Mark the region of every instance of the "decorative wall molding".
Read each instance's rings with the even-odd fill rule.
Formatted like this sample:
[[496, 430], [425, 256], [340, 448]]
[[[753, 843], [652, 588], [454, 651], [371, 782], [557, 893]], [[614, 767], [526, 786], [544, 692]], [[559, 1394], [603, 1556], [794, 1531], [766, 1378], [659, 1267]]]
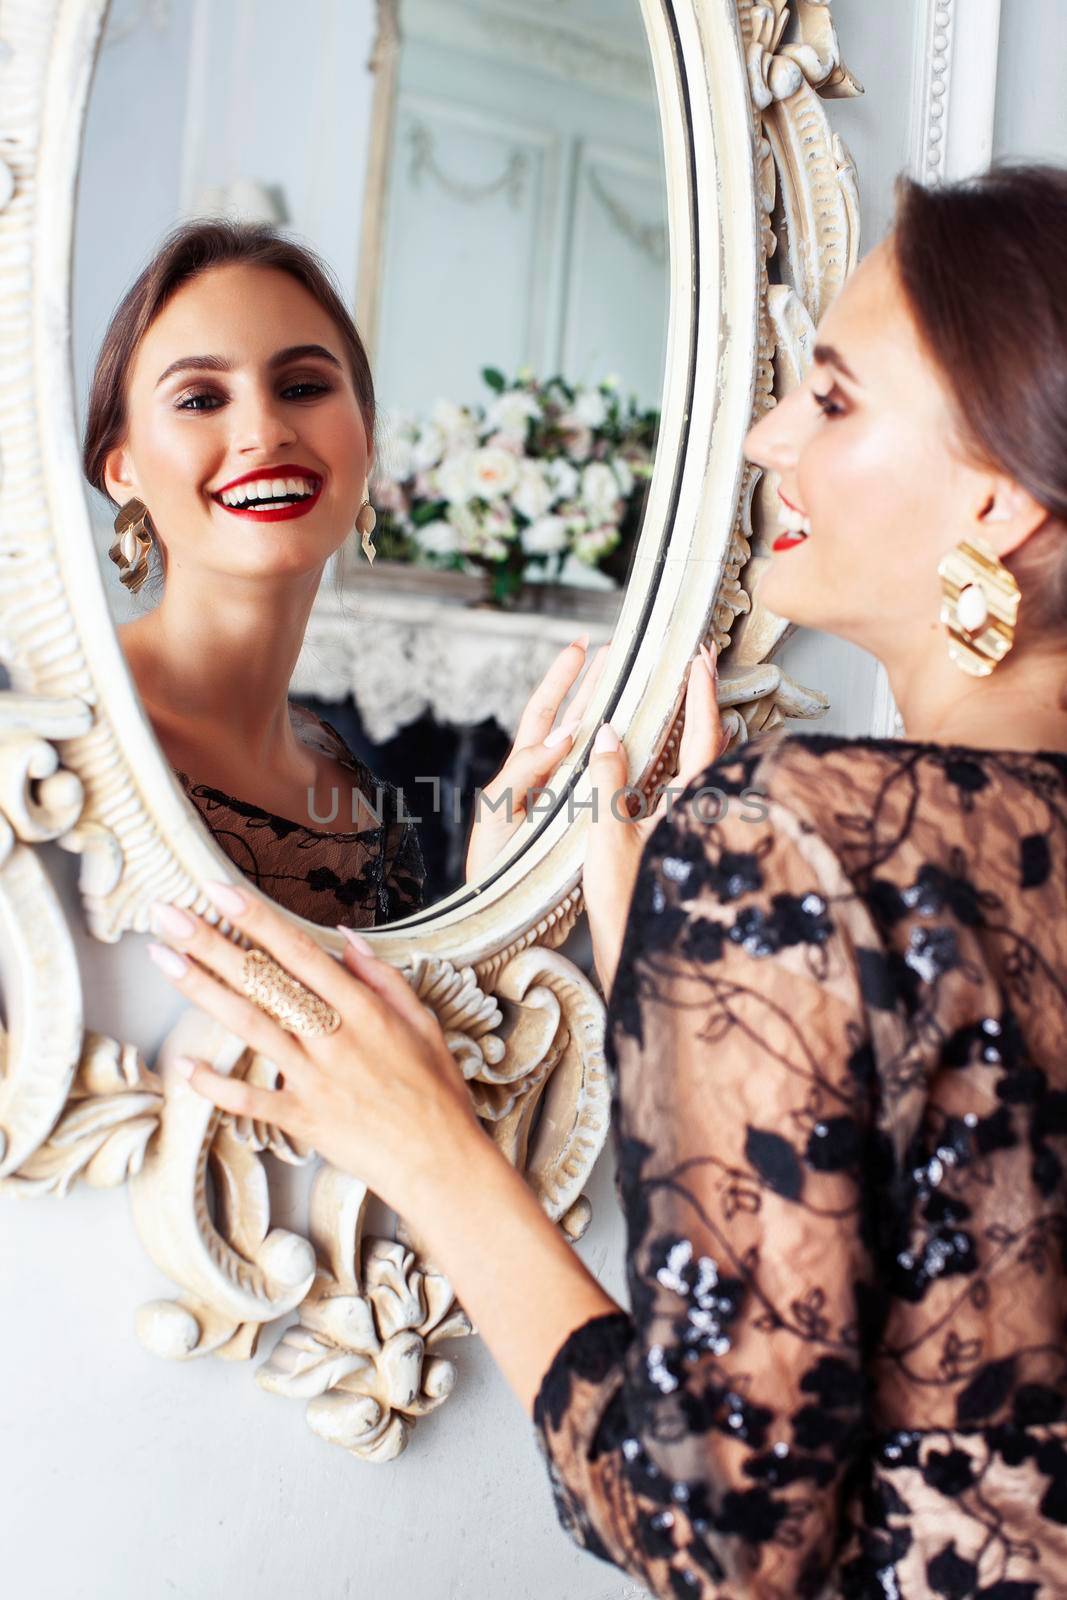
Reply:
[[417, 188], [424, 177], [430, 177], [453, 198], [467, 204], [476, 205], [502, 194], [506, 195], [511, 206], [516, 209], [521, 205], [529, 169], [529, 157], [526, 151], [516, 148], [509, 154], [506, 165], [499, 177], [485, 182], [474, 183], [446, 171], [437, 155], [434, 133], [425, 123], [414, 122], [408, 129], [406, 137], [411, 152], [408, 166], [409, 182]]
[[920, 0], [917, 11], [913, 82], [915, 86], [911, 172], [922, 183], [934, 184], [966, 176], [985, 168], [992, 158], [993, 146], [1001, 0], [971, 0], [965, 9], [958, 0]]
[[[405, 35], [444, 44], [461, 51], [472, 51], [534, 68], [603, 93], [616, 94], [650, 103], [652, 92], [647, 53], [639, 37], [630, 49], [620, 36], [609, 37], [586, 30], [567, 14], [545, 16], [545, 8], [479, 4], [476, 0], [403, 0], [402, 24]], [[638, 0], [632, 0], [635, 19], [638, 14]]]
[[[217, 919], [202, 885], [233, 875], [170, 771], [132, 686], [110, 619], [80, 472], [70, 355], [70, 263], [79, 142], [105, 0], [9, 0], [0, 16], [0, 142], [11, 183], [0, 198], [0, 654], [12, 687], [0, 695], [0, 980], [6, 1021], [0, 1089], [0, 1179], [6, 1192], [62, 1196], [78, 1184], [127, 1188], [140, 1240], [178, 1293], [141, 1308], [136, 1325], [144, 1345], [163, 1357], [250, 1360], [266, 1325], [297, 1310], [300, 1318], [260, 1372], [264, 1388], [307, 1401], [309, 1424], [326, 1439], [372, 1461], [396, 1457], [418, 1417], [448, 1395], [455, 1371], [436, 1346], [470, 1328], [446, 1281], [400, 1224], [398, 1240], [363, 1238], [363, 1185], [323, 1167], [316, 1175], [307, 1230], [273, 1227], [264, 1156], [300, 1166], [318, 1159], [272, 1128], [221, 1115], [172, 1070], [174, 1055], [189, 1052], [226, 1071], [273, 1083], [274, 1067], [191, 1008], [157, 1049], [84, 1027], [79, 968], [71, 930], [37, 848], [50, 841], [80, 856], [80, 908], [91, 936], [109, 945], [147, 927], [151, 902], [165, 899]], [[749, 589], [764, 535], [751, 513], [757, 476], [741, 466], [742, 437], [804, 360], [806, 331], [856, 255], [852, 168], [816, 97], [853, 92], [826, 4], [708, 6], [697, 0], [649, 0], [644, 9], [658, 89], [667, 163], [673, 308], [659, 452], [644, 528], [608, 662], [562, 775], [580, 800], [590, 787], [584, 759], [592, 732], [606, 716], [624, 733], [635, 778], [651, 787], [676, 769], [683, 681], [697, 645], [710, 633], [725, 653], [723, 686], [740, 690], [726, 714], [734, 741], [826, 705], [766, 660], [784, 625], [761, 610]], [[555, 951], [578, 916], [587, 813], [561, 806], [489, 880], [372, 937], [439, 1019], [487, 1132], [523, 1173], [546, 1211], [575, 1239], [589, 1219], [582, 1191], [606, 1136], [609, 1103], [601, 1001], [588, 979]], [[386, 161], [395, 99], [396, 5], [382, 0], [375, 150]], [[313, 929], [324, 948], [340, 954], [341, 935]], [[788, 221], [781, 247], [769, 223], [778, 208]]]
[[625, 204], [612, 194], [595, 167], [591, 165], [585, 169], [585, 176], [590, 189], [612, 222], [617, 232], [636, 250], [658, 264], [666, 262], [668, 250], [667, 229], [659, 223], [648, 223], [635, 216]]

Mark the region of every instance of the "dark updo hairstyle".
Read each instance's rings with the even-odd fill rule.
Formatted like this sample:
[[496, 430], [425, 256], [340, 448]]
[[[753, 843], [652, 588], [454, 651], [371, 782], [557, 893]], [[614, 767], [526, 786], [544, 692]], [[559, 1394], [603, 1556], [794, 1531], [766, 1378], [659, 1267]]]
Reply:
[[238, 263], [286, 272], [307, 290], [334, 322], [345, 346], [353, 386], [363, 412], [368, 438], [373, 439], [375, 418], [374, 385], [366, 351], [329, 268], [310, 248], [284, 238], [267, 224], [240, 222], [228, 219], [205, 219], [186, 222], [173, 230], [127, 292], [112, 317], [99, 352], [91, 385], [83, 451], [83, 471], [89, 483], [110, 499], [104, 479], [104, 465], [110, 452], [123, 442], [127, 429], [126, 397], [129, 372], [142, 338], [176, 292], [186, 283], [212, 268]]
[[943, 187], [925, 188], [905, 178], [898, 185], [898, 205], [892, 241], [902, 287], [922, 340], [954, 397], [963, 443], [977, 458], [1011, 477], [1050, 513], [1050, 522], [1002, 560], [1021, 590], [1020, 622], [1030, 640], [1067, 631], [1067, 170], [1041, 165], [1001, 165], [980, 176]]

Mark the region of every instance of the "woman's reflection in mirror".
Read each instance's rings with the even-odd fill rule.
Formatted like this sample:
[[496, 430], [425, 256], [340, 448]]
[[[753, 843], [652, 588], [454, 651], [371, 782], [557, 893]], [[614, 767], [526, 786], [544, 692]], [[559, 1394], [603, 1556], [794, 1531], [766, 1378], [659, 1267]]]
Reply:
[[318, 924], [371, 927], [419, 908], [424, 874], [418, 838], [393, 787], [379, 782], [327, 721], [289, 700], [288, 687], [326, 563], [347, 541], [368, 498], [375, 420], [374, 384], [364, 346], [327, 268], [310, 250], [262, 225], [207, 219], [173, 230], [118, 306], [103, 340], [91, 385], [83, 459], [85, 476], [120, 512], [113, 556], [132, 589], [150, 546], [158, 567], [158, 604], [119, 627], [120, 641], [147, 714], [172, 768], [216, 841], [241, 871], [273, 899]]

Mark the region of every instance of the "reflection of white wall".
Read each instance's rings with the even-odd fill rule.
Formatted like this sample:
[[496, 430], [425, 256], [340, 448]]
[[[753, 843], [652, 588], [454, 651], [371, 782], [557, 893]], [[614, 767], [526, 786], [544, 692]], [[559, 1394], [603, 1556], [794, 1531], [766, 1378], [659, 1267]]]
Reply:
[[[667, 308], [664, 176], [649, 62], [636, 54], [616, 57], [629, 63], [629, 94], [618, 90], [619, 79], [571, 50], [571, 36], [553, 29], [554, 11], [539, 14], [540, 44], [522, 56], [515, 35], [498, 29], [499, 13], [514, 18], [517, 8], [454, 4], [437, 11], [417, 4], [400, 12], [404, 22], [396, 132], [389, 188], [378, 365], [379, 392], [387, 405], [425, 411], [440, 396], [468, 402], [483, 398], [480, 370], [491, 365], [510, 373], [527, 364], [540, 375], [594, 383], [613, 372], [627, 391], [654, 407], [661, 395]], [[463, 48], [445, 41], [445, 24], [463, 18]], [[636, 0], [615, 0], [617, 12], [638, 17]]]

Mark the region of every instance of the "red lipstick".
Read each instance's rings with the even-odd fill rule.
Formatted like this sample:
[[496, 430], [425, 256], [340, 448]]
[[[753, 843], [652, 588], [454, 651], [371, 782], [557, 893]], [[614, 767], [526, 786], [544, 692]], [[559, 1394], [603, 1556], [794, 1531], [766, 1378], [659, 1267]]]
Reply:
[[774, 541], [772, 545], [772, 551], [784, 550], [806, 542], [806, 535], [789, 532], [782, 532]]
[[211, 492], [217, 495], [249, 482], [265, 479], [299, 477], [321, 485], [321, 474], [298, 464], [288, 463], [265, 465], [250, 471], [230, 481]]

